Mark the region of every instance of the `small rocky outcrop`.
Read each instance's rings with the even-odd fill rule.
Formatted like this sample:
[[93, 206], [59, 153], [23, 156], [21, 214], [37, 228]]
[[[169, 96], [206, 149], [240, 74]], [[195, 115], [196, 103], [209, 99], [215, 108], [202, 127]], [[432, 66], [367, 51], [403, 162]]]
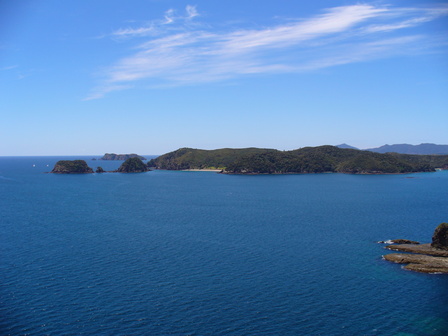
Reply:
[[93, 169], [89, 167], [85, 161], [83, 160], [59, 160], [55, 165], [51, 173], [62, 174], [80, 174], [93, 173]]
[[141, 160], [145, 160], [147, 159], [134, 153], [130, 154], [119, 154], [111, 153], [107, 153], [99, 160], [127, 160], [127, 159], [136, 157], [140, 159]]
[[396, 239], [391, 241], [394, 243], [397, 244], [420, 244], [419, 242], [405, 239]]
[[436, 229], [433, 235], [432, 240], [431, 246], [438, 249], [447, 250], [448, 252], [448, 223], [441, 223]]
[[[441, 223], [436, 229], [433, 236], [431, 244], [418, 244], [408, 243], [408, 240], [398, 245], [392, 245], [386, 246], [386, 249], [402, 252], [407, 254], [397, 253], [390, 254], [383, 256], [384, 259], [395, 263], [406, 264], [405, 269], [426, 273], [448, 274], [448, 223]], [[391, 242], [401, 242], [402, 240], [392, 240]]]
[[142, 161], [142, 160], [137, 157], [133, 157], [128, 159], [120, 166], [116, 172], [125, 173], [137, 173], [149, 171], [148, 167]]
[[99, 166], [99, 168], [98, 166], [95, 172], [98, 173], [104, 173], [105, 172], [103, 168]]
[[419, 242], [405, 239], [393, 239], [395, 240], [380, 241], [377, 243], [388, 244], [420, 244]]

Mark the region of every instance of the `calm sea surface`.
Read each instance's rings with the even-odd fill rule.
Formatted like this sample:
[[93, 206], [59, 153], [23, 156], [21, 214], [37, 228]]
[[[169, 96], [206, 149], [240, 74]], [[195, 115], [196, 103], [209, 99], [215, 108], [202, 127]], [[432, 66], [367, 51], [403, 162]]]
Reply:
[[[138, 174], [112, 174], [64, 175], [46, 174], [61, 157], [0, 157], [0, 335], [261, 335], [448, 335], [448, 276], [412, 273], [381, 259], [382, 254], [389, 253], [376, 241], [399, 238], [430, 242], [433, 231], [440, 222], [448, 222], [448, 171], [403, 175], [362, 176], [338, 174], [240, 176], [201, 172], [156, 171]], [[87, 163], [94, 169], [100, 164], [105, 170], [117, 168], [123, 161], [93, 161], [87, 156]]]

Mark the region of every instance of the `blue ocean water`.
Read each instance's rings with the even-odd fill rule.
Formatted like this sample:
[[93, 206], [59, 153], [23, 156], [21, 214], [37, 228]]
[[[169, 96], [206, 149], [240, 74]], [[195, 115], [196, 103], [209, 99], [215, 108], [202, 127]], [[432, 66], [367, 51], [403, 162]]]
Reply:
[[[430, 242], [434, 228], [440, 223], [448, 221], [448, 171], [403, 175], [375, 175], [371, 176], [336, 174], [242, 176], [200, 172], [156, 171], [138, 174], [110, 174], [64, 175], [46, 174], [61, 157], [0, 157], [0, 275], [0, 334], [5, 335], [397, 335], [448, 335], [448, 276], [413, 273], [381, 259], [382, 254], [389, 253], [376, 241], [399, 238]], [[92, 168], [100, 165], [106, 170], [116, 169], [121, 161], [92, 161], [85, 157]]]

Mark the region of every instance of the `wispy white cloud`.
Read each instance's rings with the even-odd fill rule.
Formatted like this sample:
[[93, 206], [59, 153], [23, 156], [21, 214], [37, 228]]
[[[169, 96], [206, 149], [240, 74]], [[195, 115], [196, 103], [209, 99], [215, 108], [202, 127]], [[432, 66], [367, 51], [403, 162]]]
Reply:
[[25, 69], [25, 70], [20, 68], [19, 65], [9, 65], [11, 66], [7, 66], [0, 68], [0, 71], [3, 72], [8, 73], [10, 77], [12, 75], [14, 79], [21, 80], [30, 76], [37, 72], [39, 72], [42, 70], [34, 69]]
[[186, 18], [189, 20], [193, 19], [195, 17], [199, 16], [199, 14], [195, 6], [189, 5], [186, 6], [186, 11], [188, 15], [187, 16]]
[[336, 66], [366, 61], [381, 58], [385, 56], [390, 57], [400, 55], [407, 55], [411, 52], [416, 53], [422, 48], [415, 46], [424, 42], [424, 37], [420, 35], [412, 35], [414, 36], [409, 36], [394, 38], [387, 38], [370, 42], [363, 42], [355, 44], [351, 43], [345, 44], [341, 44], [337, 47], [333, 46], [330, 48], [326, 49], [325, 55], [313, 60], [306, 62], [298, 66], [296, 70], [301, 71], [309, 71]]
[[149, 26], [134, 28], [123, 28], [113, 32], [112, 35], [115, 36], [121, 37], [132, 36], [145, 36], [149, 35], [153, 32], [155, 31], [155, 27], [152, 25], [147, 25]]
[[0, 70], [4, 71], [11, 70], [19, 67], [17, 66], [19, 65], [10, 65], [12, 66], [8, 66], [1, 68], [0, 69]]
[[388, 10], [381, 8], [375, 8], [371, 6], [363, 5], [355, 5], [329, 9], [327, 13], [304, 21], [300, 21], [287, 25], [283, 25], [262, 30], [251, 30], [253, 31], [242, 30], [227, 36], [227, 40], [223, 43], [221, 52], [224, 50], [229, 53], [236, 53], [247, 52], [251, 49], [270, 48], [282, 48], [297, 45], [304, 41], [315, 39], [321, 36], [343, 32], [363, 21], [379, 15]]
[[[144, 26], [140, 27], [132, 28], [134, 27], [121, 28], [111, 33], [111, 36], [125, 38], [147, 36], [155, 35], [160, 34], [163, 30], [167, 29], [167, 26], [175, 24], [179, 22], [182, 24], [186, 24], [191, 22], [194, 18], [200, 16], [195, 6], [187, 5], [183, 14], [177, 14], [176, 10], [172, 9], [165, 11], [163, 19], [156, 20], [148, 22]], [[101, 36], [106, 38], [106, 35]]]
[[132, 85], [118, 85], [111, 83], [107, 84], [104, 84], [99, 87], [95, 88], [87, 97], [83, 99], [85, 101], [98, 99], [103, 97], [107, 94], [115, 91], [119, 91], [129, 89], [133, 87]]
[[174, 11], [173, 9], [169, 9], [169, 10], [165, 12], [165, 20], [164, 24], [169, 24], [174, 22], [175, 20]]
[[[165, 11], [164, 19], [139, 28], [117, 30], [114, 34], [118, 36], [135, 37], [153, 35], [150, 39], [137, 45], [133, 53], [110, 66], [104, 71], [102, 81], [92, 92], [90, 99], [99, 98], [112, 91], [122, 90], [141, 82], [151, 86], [170, 85], [181, 85], [225, 80], [248, 74], [310, 71], [334, 66], [411, 53], [430, 45], [428, 36], [415, 34], [415, 30], [396, 36], [406, 28], [416, 27], [439, 17], [448, 15], [448, 6], [429, 8], [399, 8], [388, 6], [376, 6], [364, 4], [331, 8], [319, 15], [308, 18], [301, 18], [279, 25], [258, 29], [244, 29], [228, 32], [219, 32], [186, 24], [199, 15], [195, 7], [188, 5], [183, 16], [178, 16], [174, 10]], [[179, 23], [175, 28], [160, 30], [162, 26], [174, 25]]]
[[417, 26], [424, 23], [432, 21], [442, 16], [448, 15], [448, 5], [443, 6], [423, 9], [419, 8], [409, 8], [395, 9], [389, 12], [389, 15], [392, 17], [398, 18], [397, 22], [388, 23], [382, 24], [383, 23], [375, 24], [366, 27], [366, 32], [371, 33], [392, 31], [405, 28], [409, 28]]

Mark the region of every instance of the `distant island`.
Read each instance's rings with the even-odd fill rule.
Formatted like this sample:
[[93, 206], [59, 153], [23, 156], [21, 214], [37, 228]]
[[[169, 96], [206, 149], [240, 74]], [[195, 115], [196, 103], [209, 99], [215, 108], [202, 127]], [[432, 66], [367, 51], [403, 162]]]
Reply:
[[59, 160], [55, 165], [51, 173], [60, 174], [80, 174], [93, 173], [93, 169], [89, 167], [85, 161], [83, 160]]
[[421, 172], [433, 172], [437, 168], [448, 169], [448, 155], [409, 155], [393, 153], [384, 154], [347, 148], [340, 148], [333, 146], [320, 146], [318, 147], [307, 147], [290, 151], [281, 151], [273, 149], [248, 148], [242, 149], [232, 149], [228, 148], [211, 150], [184, 148], [162, 155], [148, 162], [148, 167], [153, 167], [157, 169], [178, 170], [207, 169], [207, 170], [218, 169], [223, 173], [234, 174], [276, 174], [299, 173], [318, 173], [333, 172], [357, 174], [391, 174]]
[[142, 162], [142, 160], [138, 157], [133, 157], [129, 158], [120, 166], [116, 172], [123, 173], [137, 173], [149, 171], [149, 169], [146, 164]]
[[[55, 165], [53, 169], [50, 173], [61, 174], [81, 174], [94, 173], [93, 169], [87, 165], [87, 163], [83, 160], [59, 160]], [[146, 172], [150, 170], [145, 163], [143, 163], [141, 159], [137, 157], [133, 157], [128, 159], [123, 163], [122, 163], [118, 169], [114, 171], [104, 171], [102, 167], [97, 167], [95, 173], [112, 173], [116, 172], [123, 173], [135, 173]]]
[[136, 157], [140, 159], [141, 160], [145, 160], [147, 159], [143, 157], [133, 153], [131, 154], [119, 154], [111, 153], [107, 153], [99, 160], [127, 160], [127, 159]]
[[430, 155], [448, 155], [448, 145], [440, 145], [429, 143], [423, 143], [419, 145], [402, 144], [386, 145], [376, 148], [367, 149], [365, 150], [381, 153], [393, 152], [405, 154]]
[[[283, 174], [306, 173], [338, 173], [361, 174], [398, 174], [420, 172], [432, 172], [438, 169], [448, 169], [448, 155], [415, 155], [392, 153], [379, 153], [348, 148], [343, 148], [328, 146], [307, 147], [289, 151], [261, 148], [249, 148], [237, 149], [227, 148], [212, 150], [207, 150], [188, 148], [182, 148], [150, 160], [146, 166], [142, 161], [141, 157], [136, 154], [106, 154], [105, 157], [117, 159], [127, 155], [129, 156], [116, 172], [145, 172], [151, 168], [171, 170], [204, 170], [215, 171], [227, 174]], [[86, 162], [82, 160], [66, 161], [57, 162], [51, 173], [67, 174], [82, 173], [93, 173], [93, 169], [87, 166]], [[95, 172], [100, 173], [106, 172], [99, 166]]]
[[[428, 155], [448, 155], [448, 145], [441, 145], [429, 143], [423, 143], [418, 145], [402, 144], [384, 145], [380, 147], [375, 148], [365, 149], [363, 150], [370, 151], [380, 153], [387, 153], [391, 152], [403, 154]], [[358, 148], [348, 145], [344, 143], [336, 146], [342, 148], [358, 149]]]

